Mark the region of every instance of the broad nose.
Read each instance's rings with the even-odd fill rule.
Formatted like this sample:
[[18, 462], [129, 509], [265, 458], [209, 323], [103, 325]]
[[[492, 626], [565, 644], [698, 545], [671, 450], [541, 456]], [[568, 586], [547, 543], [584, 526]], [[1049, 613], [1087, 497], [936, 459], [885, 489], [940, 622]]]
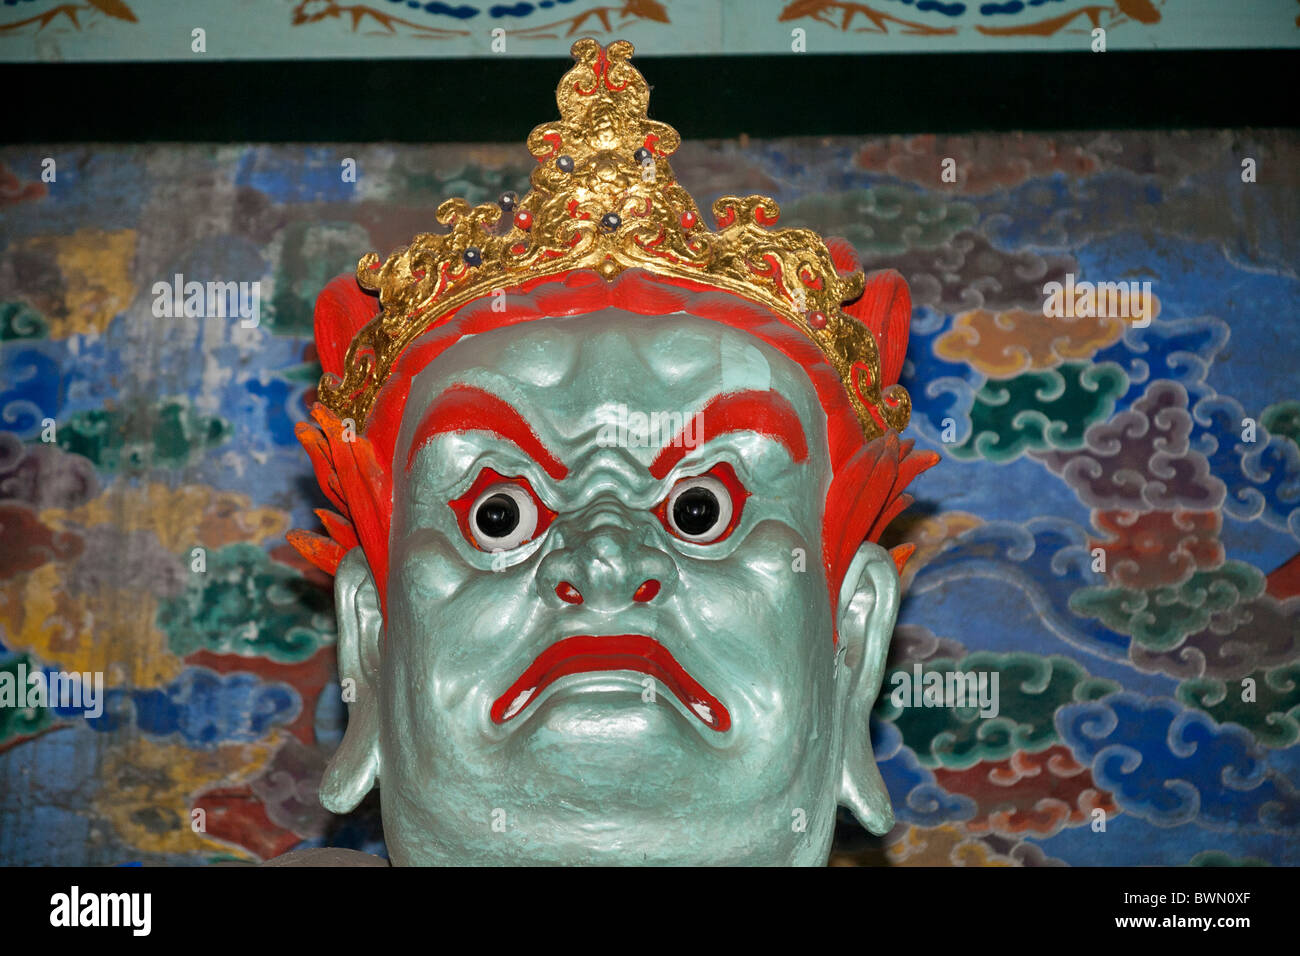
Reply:
[[537, 580], [541, 596], [553, 607], [582, 604], [596, 610], [616, 611], [635, 604], [651, 604], [663, 601], [674, 591], [677, 580], [675, 565], [669, 555], [654, 544], [654, 534], [643, 516], [635, 516], [616, 503], [591, 508], [553, 527], [551, 532], [557, 533], [561, 544], [545, 556], [540, 564]]

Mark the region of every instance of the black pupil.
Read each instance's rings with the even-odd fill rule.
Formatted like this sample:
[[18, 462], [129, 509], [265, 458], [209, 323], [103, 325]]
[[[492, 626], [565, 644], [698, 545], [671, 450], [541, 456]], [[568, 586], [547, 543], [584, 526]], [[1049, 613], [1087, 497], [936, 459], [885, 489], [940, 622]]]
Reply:
[[712, 529], [719, 520], [721, 508], [716, 497], [711, 491], [704, 488], [692, 488], [679, 495], [673, 505], [673, 517], [678, 529], [685, 534], [692, 536], [702, 535]]
[[493, 495], [481, 504], [476, 513], [475, 522], [479, 530], [486, 536], [492, 538], [501, 538], [507, 536], [517, 528], [520, 517], [518, 503], [509, 495], [502, 493]]

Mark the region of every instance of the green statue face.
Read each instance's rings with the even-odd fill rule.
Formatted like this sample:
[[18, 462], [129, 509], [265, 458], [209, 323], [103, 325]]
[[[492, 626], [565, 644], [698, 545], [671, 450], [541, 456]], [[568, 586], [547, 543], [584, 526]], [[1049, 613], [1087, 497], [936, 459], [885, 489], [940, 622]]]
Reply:
[[380, 782], [385, 835], [395, 864], [624, 863], [825, 863], [839, 801], [877, 833], [893, 825], [888, 799], [869, 750], [868, 724], [897, 607], [898, 579], [892, 560], [879, 546], [862, 545], [832, 607], [821, 558], [823, 507], [831, 478], [824, 413], [804, 370], [780, 352], [741, 330], [681, 313], [656, 320], [609, 309], [582, 316], [539, 320], [466, 338], [438, 357], [413, 380], [396, 448], [387, 621], [361, 549], [346, 556], [336, 577], [340, 671], [357, 685], [348, 732], [322, 784], [325, 806], [343, 813]]

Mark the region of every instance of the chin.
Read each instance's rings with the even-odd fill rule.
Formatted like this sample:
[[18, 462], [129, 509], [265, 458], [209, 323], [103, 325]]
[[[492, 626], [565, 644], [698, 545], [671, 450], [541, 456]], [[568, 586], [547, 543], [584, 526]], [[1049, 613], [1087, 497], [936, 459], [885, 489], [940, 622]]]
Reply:
[[788, 826], [771, 825], [762, 830], [752, 826], [756, 814], [770, 820], [781, 817], [778, 807], [735, 813], [720, 810], [706, 802], [676, 806], [671, 815], [632, 815], [612, 807], [607, 817], [547, 807], [545, 815], [531, 820], [528, 827], [515, 827], [501, 834], [438, 844], [415, 837], [408, 840], [386, 829], [390, 859], [397, 866], [824, 866], [829, 856], [835, 808], [822, 815], [825, 821], [803, 833], [793, 833]]
[[[540, 720], [512, 743], [509, 755], [499, 751], [490, 762], [462, 772], [435, 789], [413, 780], [394, 780], [380, 790], [386, 839], [393, 864], [407, 866], [470, 865], [825, 865], [829, 853], [835, 818], [834, 788], [828, 775], [804, 763], [794, 779], [756, 775], [754, 768], [773, 767], [776, 754], [738, 750], [731, 761], [703, 752], [691, 727], [679, 727], [671, 710], [642, 708], [642, 719], [661, 726], [630, 747], [628, 723], [605, 709], [598, 724], [613, 735], [551, 736], [553, 726], [583, 719], [580, 708], [556, 707], [553, 719]], [[494, 829], [492, 814], [500, 814], [500, 826]]]

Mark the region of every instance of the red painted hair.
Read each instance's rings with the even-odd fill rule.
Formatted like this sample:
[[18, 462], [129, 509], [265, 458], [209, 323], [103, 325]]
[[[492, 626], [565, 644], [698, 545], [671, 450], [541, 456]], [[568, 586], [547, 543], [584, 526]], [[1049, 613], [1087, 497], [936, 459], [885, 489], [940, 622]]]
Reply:
[[[884, 528], [913, 501], [904, 489], [919, 473], [939, 461], [936, 452], [916, 450], [893, 431], [867, 443], [840, 380], [817, 346], [798, 330], [754, 302], [707, 285], [630, 269], [609, 282], [591, 270], [577, 270], [529, 282], [510, 290], [505, 311], [492, 311], [490, 298], [481, 298], [438, 320], [401, 355], [373, 405], [364, 435], [349, 436], [336, 416], [318, 403], [311, 410], [313, 422], [298, 423], [295, 431], [310, 456], [322, 490], [338, 511], [317, 510], [328, 536], [291, 530], [289, 540], [310, 563], [333, 575], [348, 549], [363, 548], [386, 612], [389, 543], [395, 447], [412, 377], [464, 336], [538, 319], [584, 314], [610, 307], [650, 316], [681, 312], [721, 322], [755, 335], [798, 363], [807, 372], [826, 415], [832, 481], [828, 492], [822, 524], [823, 558], [833, 608], [847, 567], [861, 543], [878, 540]], [[893, 270], [872, 274], [863, 295], [843, 311], [869, 326], [880, 348], [882, 388], [896, 383], [903, 364], [911, 309], [907, 285]], [[378, 313], [378, 301], [348, 274], [332, 280], [318, 298], [315, 311], [316, 344], [324, 371], [341, 375], [348, 345], [358, 330]], [[841, 272], [857, 269], [857, 257], [846, 241], [833, 239], [827, 244]], [[914, 548], [902, 544], [891, 553], [900, 570]]]

